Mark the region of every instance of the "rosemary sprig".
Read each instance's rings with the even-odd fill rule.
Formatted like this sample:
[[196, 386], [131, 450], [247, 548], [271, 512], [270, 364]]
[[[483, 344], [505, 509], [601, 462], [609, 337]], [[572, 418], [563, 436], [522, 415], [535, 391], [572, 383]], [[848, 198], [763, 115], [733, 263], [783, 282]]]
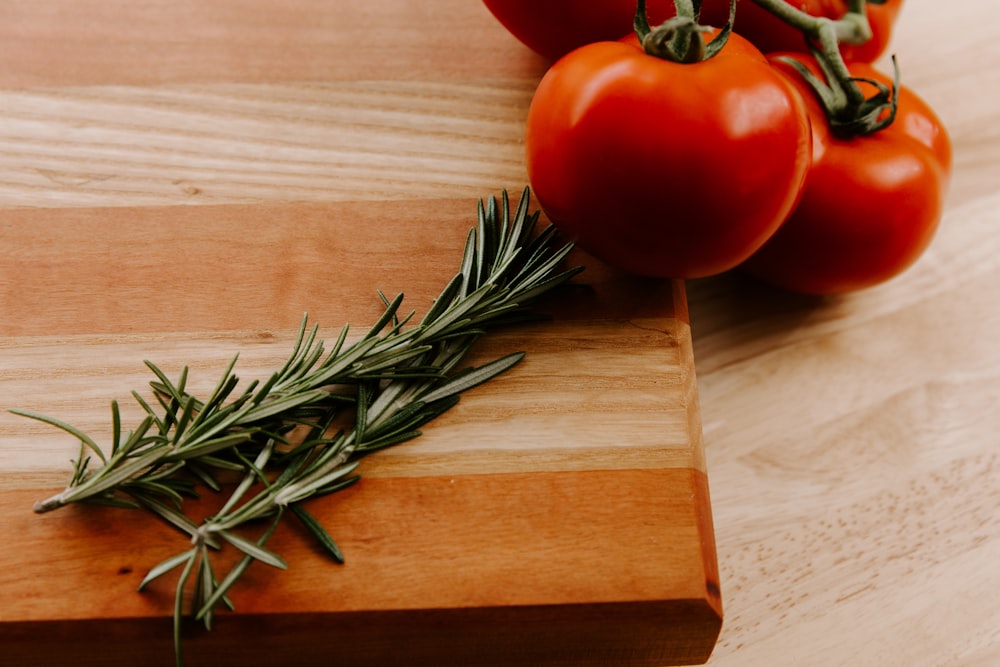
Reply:
[[[193, 616], [210, 628], [219, 604], [232, 608], [227, 593], [254, 560], [282, 569], [286, 561], [265, 546], [287, 509], [303, 523], [335, 562], [344, 558], [334, 539], [300, 503], [341, 490], [355, 482], [361, 456], [418, 437], [421, 427], [456, 404], [461, 393], [491, 379], [517, 364], [525, 354], [514, 353], [475, 368], [456, 370], [477, 338], [493, 329], [536, 317], [530, 308], [538, 298], [571, 279], [583, 268], [561, 269], [572, 244], [560, 244], [551, 226], [536, 234], [539, 212], [528, 213], [529, 192], [526, 187], [513, 213], [507, 194], [478, 203], [478, 223], [468, 234], [459, 270], [417, 325], [410, 325], [415, 313], [399, 316], [403, 295], [390, 300], [380, 294], [385, 311], [360, 339], [348, 345], [348, 326], [344, 326], [329, 350], [305, 317], [289, 358], [263, 384], [255, 380], [239, 392], [234, 356], [212, 393], [203, 400], [187, 392], [187, 367], [175, 383], [151, 362], [153, 405], [135, 391], [133, 397], [147, 414], [134, 429], [123, 433], [118, 402], [111, 403], [113, 435], [108, 453], [78, 428], [54, 418], [18, 409], [14, 413], [50, 424], [72, 435], [81, 443], [69, 483], [63, 491], [34, 505], [37, 513], [50, 511], [71, 503], [98, 503], [146, 510], [188, 535], [193, 546], [153, 567], [139, 588], [180, 567], [175, 596], [174, 633], [177, 661], [181, 663], [180, 629], [185, 607], [184, 587], [194, 576]], [[197, 494], [198, 485], [221, 492], [220, 471], [243, 475], [220, 511], [198, 524], [183, 514], [183, 499]], [[243, 553], [243, 558], [219, 580], [212, 554], [227, 545]], [[266, 528], [253, 538], [243, 535], [249, 526], [265, 521]], [[334, 431], [333, 423], [343, 423], [345, 412], [352, 426]], [[89, 468], [95, 456], [101, 465]]]

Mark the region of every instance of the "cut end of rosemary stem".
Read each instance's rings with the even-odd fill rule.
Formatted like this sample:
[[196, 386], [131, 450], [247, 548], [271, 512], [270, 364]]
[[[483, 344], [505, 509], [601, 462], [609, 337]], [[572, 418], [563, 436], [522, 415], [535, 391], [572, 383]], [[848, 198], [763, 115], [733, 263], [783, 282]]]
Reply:
[[36, 502], [33, 507], [34, 512], [40, 514], [55, 510], [63, 506], [64, 504], [62, 494], [58, 494], [45, 500]]

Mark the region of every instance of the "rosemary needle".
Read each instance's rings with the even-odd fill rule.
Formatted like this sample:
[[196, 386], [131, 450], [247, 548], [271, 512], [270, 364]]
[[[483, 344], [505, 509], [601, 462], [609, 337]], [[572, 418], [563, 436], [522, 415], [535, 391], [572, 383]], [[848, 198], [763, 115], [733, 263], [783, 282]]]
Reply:
[[[329, 349], [304, 317], [288, 360], [264, 382], [252, 382], [240, 391], [234, 356], [211, 394], [203, 400], [186, 391], [187, 367], [174, 382], [155, 365], [146, 361], [155, 378], [150, 384], [156, 400], [152, 404], [133, 391], [133, 397], [147, 414], [129, 433], [122, 432], [118, 402], [112, 402], [112, 442], [108, 453], [84, 432], [60, 420], [24, 410], [12, 412], [58, 427], [80, 441], [70, 481], [63, 491], [34, 505], [37, 513], [47, 512], [71, 503], [95, 503], [144, 509], [190, 536], [191, 547], [151, 568], [139, 588], [180, 567], [175, 596], [174, 638], [177, 663], [181, 664], [180, 630], [187, 580], [195, 577], [191, 614], [210, 628], [218, 604], [232, 606], [226, 594], [254, 560], [282, 569], [288, 564], [265, 545], [288, 508], [301, 521], [335, 562], [344, 561], [339, 546], [301, 502], [341, 490], [357, 481], [359, 460], [365, 454], [418, 437], [421, 427], [455, 405], [462, 392], [490, 380], [517, 364], [525, 354], [514, 353], [475, 368], [458, 369], [475, 339], [495, 328], [534, 318], [531, 308], [535, 300], [573, 278], [583, 267], [561, 268], [573, 245], [560, 243], [552, 226], [536, 234], [539, 212], [528, 213], [529, 192], [526, 187], [513, 212], [506, 192], [478, 203], [478, 221], [467, 237], [459, 269], [419, 322], [412, 325], [413, 312], [401, 317], [402, 294], [390, 300], [380, 293], [385, 311], [360, 339], [348, 345], [348, 326], [343, 327]], [[183, 498], [197, 495], [197, 488], [224, 489], [216, 474], [240, 472], [241, 476], [221, 510], [197, 524], [183, 513]], [[212, 553], [225, 546], [237, 549], [244, 557], [219, 580]], [[264, 521], [266, 528], [255, 537], [246, 537], [247, 528]], [[352, 426], [333, 432], [346, 413]], [[95, 456], [100, 466], [89, 468]]]

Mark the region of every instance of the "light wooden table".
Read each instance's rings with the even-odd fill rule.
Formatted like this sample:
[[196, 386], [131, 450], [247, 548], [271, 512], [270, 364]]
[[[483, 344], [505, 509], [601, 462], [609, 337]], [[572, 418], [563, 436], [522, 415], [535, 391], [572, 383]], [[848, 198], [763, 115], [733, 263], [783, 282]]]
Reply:
[[[692, 282], [687, 288], [726, 619], [710, 667], [893, 666], [987, 667], [1000, 664], [1000, 435], [1000, 194], [995, 187], [1000, 171], [1000, 42], [994, 35], [994, 9], [986, 0], [969, 0], [940, 11], [928, 0], [907, 0], [893, 45], [906, 81], [938, 110], [950, 129], [955, 147], [955, 175], [941, 232], [927, 255], [905, 275], [885, 286], [842, 299], [816, 300], [781, 294], [731, 276]], [[414, 26], [442, 16], [400, 0], [391, 2], [408, 21], [367, 15], [361, 3], [346, 3], [337, 20], [364, 26], [383, 20], [407, 28], [395, 45], [369, 72], [351, 70], [352, 48], [379, 49], [378, 35], [346, 35], [342, 44], [321, 41], [327, 28], [301, 12], [309, 3], [286, 3], [274, 16], [224, 24], [219, 18], [241, 16], [237, 1], [189, 2], [171, 15], [186, 15], [206, 45], [226, 43], [208, 59], [189, 59], [175, 41], [180, 26], [158, 19], [140, 4], [122, 3], [120, 19], [151, 29], [146, 49], [99, 24], [80, 34], [93, 60], [78, 63], [62, 57], [80, 44], [41, 42], [29, 61], [10, 62], [0, 73], [5, 119], [0, 144], [0, 199], [4, 207], [167, 206], [256, 203], [281, 198], [306, 202], [470, 198], [525, 182], [520, 147], [503, 139], [518, 130], [516, 110], [531, 96], [531, 80], [516, 78], [542, 64], [504, 35], [476, 0], [422, 35]], [[45, 33], [45, 7], [78, 12], [86, 25], [86, 2], [40, 2], [29, 11], [7, 6], [6, 37], [27, 41]], [[493, 133], [468, 134], [449, 124], [449, 104], [476, 99], [466, 110]], [[428, 63], [434, 44], [457, 39], [468, 46], [470, 58]], [[441, 71], [467, 82], [458, 90], [452, 85], [406, 90], [407, 81]], [[366, 124], [350, 114], [349, 102], [385, 98], [384, 114]], [[347, 123], [356, 125], [354, 146], [324, 144], [325, 129]], [[392, 163], [377, 162], [385, 127], [395, 127]], [[475, 83], [486, 68], [493, 80], [512, 77], [502, 89]], [[427, 153], [441, 132], [452, 133], [447, 152]], [[219, 85], [220, 72], [232, 71], [237, 62], [246, 78]], [[386, 90], [363, 82], [371, 75], [398, 82]], [[378, 193], [366, 191], [375, 172], [383, 176]], [[296, 302], [279, 314], [286, 320], [302, 309]], [[28, 51], [0, 46], [3, 58]], [[336, 87], [310, 84], [328, 78], [341, 82]], [[306, 57], [320, 47], [325, 59]], [[101, 79], [113, 67], [116, 81]]]
[[904, 80], [937, 109], [951, 131], [955, 152], [955, 175], [940, 233], [928, 253], [910, 271], [892, 283], [852, 297], [821, 302], [784, 296], [727, 278], [688, 284], [726, 616], [711, 667], [839, 666], [843, 665], [985, 667], [1000, 664], [1000, 429], [1000, 50], [993, 2], [974, 0], [952, 4], [907, 0], [891, 48], [898, 56]]

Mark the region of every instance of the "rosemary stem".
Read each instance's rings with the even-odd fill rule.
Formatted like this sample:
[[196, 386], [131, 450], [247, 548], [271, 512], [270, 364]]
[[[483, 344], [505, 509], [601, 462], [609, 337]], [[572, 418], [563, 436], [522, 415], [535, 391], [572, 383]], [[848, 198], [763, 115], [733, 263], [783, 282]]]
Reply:
[[[210, 627], [214, 608], [221, 603], [230, 605], [226, 593], [255, 559], [283, 569], [286, 562], [265, 546], [289, 506], [337, 562], [343, 562], [339, 547], [311, 515], [298, 505], [309, 498], [339, 491], [357, 480], [356, 470], [364, 454], [415, 438], [422, 426], [455, 405], [459, 394], [508, 370], [520, 361], [524, 353], [514, 353], [475, 368], [456, 370], [479, 335], [529, 314], [537, 299], [573, 278], [582, 268], [560, 269], [572, 244], [559, 246], [553, 227], [534, 234], [539, 212], [529, 213], [527, 187], [512, 217], [506, 191], [499, 208], [495, 199], [478, 203], [478, 225], [469, 232], [459, 268], [420, 323], [408, 327], [411, 316], [398, 317], [402, 294], [390, 302], [379, 293], [385, 305], [381, 318], [359, 339], [348, 345], [346, 325], [328, 352], [304, 316], [289, 358], [266, 382], [253, 382], [236, 396], [235, 356], [207, 401], [188, 393], [186, 366], [176, 383], [147, 361], [156, 378], [150, 383], [157, 400], [151, 403], [132, 392], [147, 417], [123, 440], [118, 405], [112, 402], [113, 437], [110, 457], [85, 432], [58, 420], [22, 411], [16, 413], [48, 423], [75, 437], [81, 448], [66, 489], [34, 505], [35, 512], [47, 512], [73, 502], [93, 502], [142, 508], [184, 532], [194, 545], [153, 567], [140, 585], [140, 590], [167, 572], [182, 568], [174, 599], [175, 651], [181, 664], [180, 626], [185, 604], [185, 584], [194, 575], [193, 615]], [[222, 489], [208, 470], [220, 468], [243, 475], [217, 514], [195, 524], [183, 511], [182, 498], [193, 495], [198, 480], [213, 489]], [[245, 554], [220, 582], [216, 580], [209, 550], [229, 545]], [[255, 541], [242, 536], [241, 529], [266, 517], [271, 524]], [[354, 423], [330, 434], [346, 406], [354, 408]], [[292, 435], [298, 426], [307, 426], [309, 433], [302, 442]], [[330, 386], [353, 386], [355, 393], [342, 395]], [[102, 463], [91, 471], [87, 451]]]

